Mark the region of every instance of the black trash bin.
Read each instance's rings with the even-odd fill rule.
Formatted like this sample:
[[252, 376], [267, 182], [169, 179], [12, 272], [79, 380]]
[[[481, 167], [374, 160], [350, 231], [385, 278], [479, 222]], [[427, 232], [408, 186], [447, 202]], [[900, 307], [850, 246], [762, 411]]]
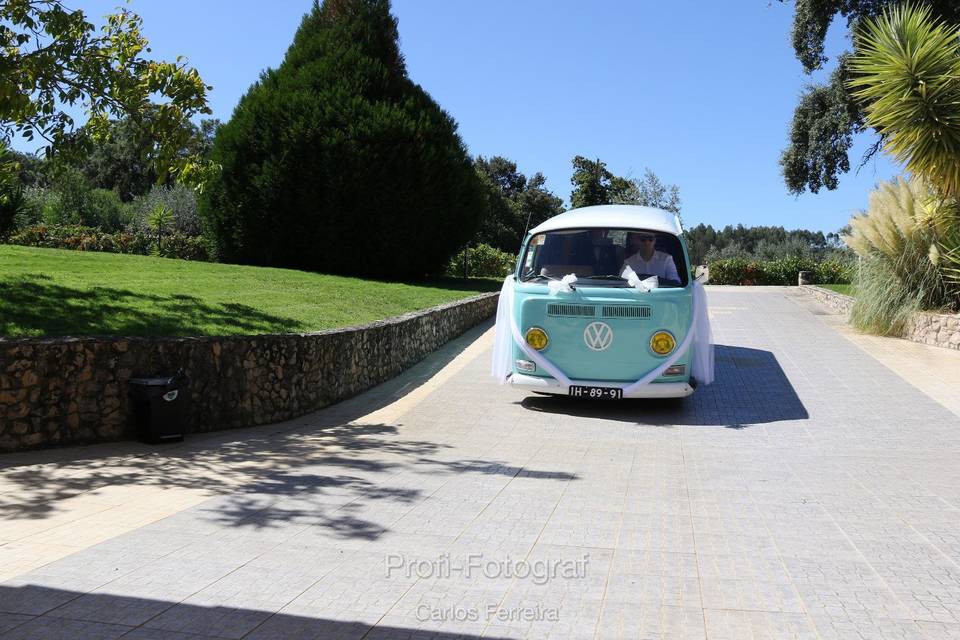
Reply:
[[176, 375], [130, 379], [130, 391], [132, 398], [134, 424], [139, 440], [150, 443], [173, 442], [182, 441], [185, 434], [188, 409], [187, 379], [181, 370]]

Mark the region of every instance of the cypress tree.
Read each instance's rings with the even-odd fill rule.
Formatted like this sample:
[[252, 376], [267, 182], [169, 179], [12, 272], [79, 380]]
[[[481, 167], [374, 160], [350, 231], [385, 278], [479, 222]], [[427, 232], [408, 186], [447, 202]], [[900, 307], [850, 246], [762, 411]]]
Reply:
[[303, 20], [279, 68], [266, 71], [239, 102], [230, 121], [219, 129], [211, 156], [223, 167], [219, 177], [211, 181], [201, 198], [201, 210], [221, 260], [391, 279], [414, 278], [437, 272], [474, 231], [483, 208], [481, 185], [452, 118], [418, 85], [409, 79], [398, 42], [397, 20], [391, 15], [389, 0], [326, 0], [321, 6], [317, 1]]

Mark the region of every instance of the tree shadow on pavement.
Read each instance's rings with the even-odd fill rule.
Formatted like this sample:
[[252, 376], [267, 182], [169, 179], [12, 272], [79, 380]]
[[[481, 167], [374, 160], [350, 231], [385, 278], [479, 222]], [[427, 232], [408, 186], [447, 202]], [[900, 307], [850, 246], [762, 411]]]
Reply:
[[717, 426], [735, 429], [741, 429], [754, 425], [785, 421], [807, 420], [810, 416], [773, 353], [768, 351], [728, 345], [715, 345], [715, 379], [712, 384], [698, 387], [692, 395], [684, 399], [635, 399], [616, 401], [594, 401], [573, 399], [565, 396], [532, 396], [524, 399], [520, 404], [529, 410], [663, 427], [687, 425], [696, 426]]
[[559, 470], [519, 467], [497, 459], [457, 456], [448, 443], [402, 436], [394, 424], [360, 424], [356, 421], [410, 393], [458, 355], [489, 327], [488, 322], [458, 338], [399, 376], [363, 394], [314, 413], [282, 423], [245, 429], [198, 434], [181, 443], [158, 447], [132, 441], [0, 456], [0, 520], [45, 520], [68, 510], [70, 498], [101, 500], [109, 506], [115, 491], [125, 501], [124, 490], [130, 487], [201, 489], [209, 493], [211, 499], [191, 509], [202, 511], [202, 518], [216, 526], [262, 528], [300, 522], [325, 528], [337, 536], [370, 540], [387, 531], [386, 524], [364, 514], [384, 504], [404, 510], [427, 497], [423, 492], [424, 477], [487, 476], [494, 475], [563, 482], [578, 479], [578, 475]]
[[[256, 608], [236, 605], [205, 606], [156, 597], [140, 597], [48, 587], [21, 579], [18, 586], [0, 586], [0, 633], [4, 639], [33, 640], [40, 638], [75, 638], [111, 640], [122, 637], [126, 640], [157, 640], [161, 638], [243, 638], [253, 640], [288, 638], [300, 640], [352, 639], [427, 638], [434, 640], [478, 640], [481, 635], [460, 631], [441, 631], [435, 627], [451, 628], [450, 622], [434, 623], [434, 629], [424, 628], [421, 621], [411, 617], [409, 628], [395, 624], [376, 624], [376, 620], [349, 619], [365, 617], [344, 611], [342, 620], [318, 615], [293, 615], [278, 611], [283, 605], [267, 603], [250, 596], [251, 604], [256, 603]], [[488, 611], [477, 606], [480, 621]], [[484, 634], [484, 638], [495, 640], [500, 636]], [[46, 577], [38, 577], [36, 582], [43, 582]], [[438, 604], [433, 608], [443, 613]]]

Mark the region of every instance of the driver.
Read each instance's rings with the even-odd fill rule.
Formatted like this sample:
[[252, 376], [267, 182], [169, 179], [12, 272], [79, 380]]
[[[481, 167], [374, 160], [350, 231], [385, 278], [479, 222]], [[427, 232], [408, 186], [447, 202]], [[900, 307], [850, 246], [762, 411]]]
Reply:
[[632, 252], [625, 260], [622, 267], [629, 266], [640, 276], [648, 275], [679, 282], [680, 278], [672, 256], [655, 248], [656, 237], [654, 233], [648, 232], [630, 232], [627, 239], [628, 243], [628, 252]]

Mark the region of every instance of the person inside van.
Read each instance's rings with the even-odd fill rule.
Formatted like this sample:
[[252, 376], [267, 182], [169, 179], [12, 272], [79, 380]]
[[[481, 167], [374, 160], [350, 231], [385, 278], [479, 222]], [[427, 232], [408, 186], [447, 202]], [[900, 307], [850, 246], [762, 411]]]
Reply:
[[621, 268], [629, 266], [640, 276], [656, 276], [665, 279], [679, 282], [680, 278], [673, 257], [669, 254], [656, 249], [656, 235], [652, 232], [629, 232], [627, 238], [627, 251], [628, 255]]

